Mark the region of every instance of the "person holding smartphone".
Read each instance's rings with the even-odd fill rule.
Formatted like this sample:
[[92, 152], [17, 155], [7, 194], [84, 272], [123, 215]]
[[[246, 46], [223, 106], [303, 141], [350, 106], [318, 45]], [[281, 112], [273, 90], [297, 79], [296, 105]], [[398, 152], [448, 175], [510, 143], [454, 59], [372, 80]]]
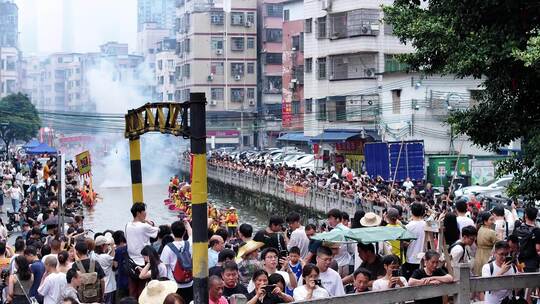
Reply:
[[393, 288], [405, 287], [409, 286], [406, 280], [403, 276], [400, 276], [400, 270], [399, 272], [400, 264], [400, 259], [395, 255], [388, 255], [383, 257], [382, 261], [386, 272], [385, 276], [373, 282], [372, 291], [378, 291], [385, 290]]
[[316, 265], [308, 264], [303, 267], [302, 273], [302, 280], [303, 284], [295, 289], [294, 288], [293, 296], [295, 301], [311, 300], [327, 298], [330, 296], [327, 290], [322, 287], [321, 281], [319, 278], [320, 269]]
[[270, 304], [279, 303], [279, 299], [271, 293], [272, 286], [269, 286], [268, 281], [268, 273], [264, 270], [260, 269], [255, 271], [252, 277], [253, 284], [254, 282], [255, 289], [247, 295], [248, 300], [246, 304]]

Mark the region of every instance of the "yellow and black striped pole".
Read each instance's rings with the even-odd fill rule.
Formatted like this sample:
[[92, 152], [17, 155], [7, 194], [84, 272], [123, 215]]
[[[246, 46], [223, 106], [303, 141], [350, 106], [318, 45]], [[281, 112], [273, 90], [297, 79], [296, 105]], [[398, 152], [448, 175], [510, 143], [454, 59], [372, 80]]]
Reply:
[[141, 159], [140, 138], [136, 137], [132, 138], [129, 138], [130, 158], [131, 173], [132, 191], [132, 195], [133, 203], [143, 202], [142, 174], [141, 163]]
[[194, 303], [208, 303], [208, 263], [207, 206], [207, 174], [206, 151], [206, 116], [205, 111], [206, 99], [204, 93], [190, 93], [190, 127], [191, 151], [193, 159], [191, 171], [192, 209], [193, 251], [193, 279]]

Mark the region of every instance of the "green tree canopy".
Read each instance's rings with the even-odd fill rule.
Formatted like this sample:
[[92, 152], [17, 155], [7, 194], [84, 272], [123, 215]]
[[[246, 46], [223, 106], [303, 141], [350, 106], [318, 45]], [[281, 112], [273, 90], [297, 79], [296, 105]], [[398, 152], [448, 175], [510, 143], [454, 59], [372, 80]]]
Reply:
[[27, 96], [20, 93], [9, 95], [0, 100], [0, 137], [4, 143], [7, 151], [9, 149], [9, 145], [15, 140], [22, 140], [27, 141], [36, 136], [41, 124], [41, 122], [36, 109]]
[[510, 189], [512, 195], [525, 195], [531, 198], [540, 199], [540, 105], [538, 101], [540, 94], [540, 40], [537, 33], [540, 28], [540, 6], [536, 0], [396, 0], [393, 7], [385, 7], [385, 22], [393, 25], [394, 33], [403, 42], [415, 46], [416, 52], [401, 57], [413, 69], [427, 73], [454, 74], [458, 77], [471, 76], [484, 79], [482, 93], [476, 98], [480, 101], [478, 105], [465, 111], [457, 112], [448, 121], [455, 125], [458, 131], [469, 136], [473, 142], [486, 148], [495, 149], [518, 139], [522, 140], [522, 155], [503, 162], [500, 168], [499, 174], [513, 173], [515, 177]]

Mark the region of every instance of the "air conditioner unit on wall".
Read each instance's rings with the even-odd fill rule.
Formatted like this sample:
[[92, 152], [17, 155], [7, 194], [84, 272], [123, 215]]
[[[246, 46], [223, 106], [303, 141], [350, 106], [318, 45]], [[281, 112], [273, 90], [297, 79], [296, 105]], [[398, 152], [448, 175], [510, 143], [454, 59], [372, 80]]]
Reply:
[[245, 27], [250, 27], [254, 24], [250, 21], [246, 21], [248, 22], [245, 22]]
[[217, 49], [216, 52], [217, 55], [222, 55], [223, 53], [223, 49]]
[[374, 69], [376, 68], [367, 68], [369, 69], [365, 69], [364, 72], [366, 77], [375, 77], [376, 70]]
[[235, 75], [234, 78], [236, 81], [240, 81], [242, 77], [241, 75]]
[[330, 11], [332, 7], [332, 0], [321, 0], [321, 9], [323, 10]]
[[255, 100], [254, 99], [250, 99], [248, 100], [249, 106], [255, 106]]
[[213, 106], [217, 105], [217, 101], [215, 100], [210, 100], [210, 105], [214, 105]]

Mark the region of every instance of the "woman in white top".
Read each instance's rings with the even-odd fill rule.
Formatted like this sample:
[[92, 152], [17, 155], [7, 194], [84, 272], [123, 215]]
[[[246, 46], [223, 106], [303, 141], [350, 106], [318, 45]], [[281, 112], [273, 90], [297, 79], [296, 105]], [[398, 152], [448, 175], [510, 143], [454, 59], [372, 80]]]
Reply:
[[162, 278], [167, 278], [167, 270], [166, 266], [160, 259], [159, 255], [151, 245], [147, 245], [142, 249], [141, 254], [144, 257], [145, 265], [142, 269], [140, 266], [137, 268], [141, 268], [139, 278], [142, 280], [150, 279], [153, 280], [158, 280]]
[[382, 261], [386, 272], [385, 276], [381, 278], [374, 281], [372, 286], [372, 290], [375, 291], [385, 290], [393, 288], [405, 287], [409, 286], [406, 280], [403, 276], [399, 276], [400, 259], [395, 255], [387, 255], [383, 257]]
[[293, 293], [293, 297], [295, 301], [311, 300], [318, 299], [328, 298], [330, 296], [327, 290], [322, 287], [319, 279], [318, 279], [320, 271], [316, 265], [308, 264], [303, 267], [302, 273], [303, 285], [300, 286], [294, 289]]

